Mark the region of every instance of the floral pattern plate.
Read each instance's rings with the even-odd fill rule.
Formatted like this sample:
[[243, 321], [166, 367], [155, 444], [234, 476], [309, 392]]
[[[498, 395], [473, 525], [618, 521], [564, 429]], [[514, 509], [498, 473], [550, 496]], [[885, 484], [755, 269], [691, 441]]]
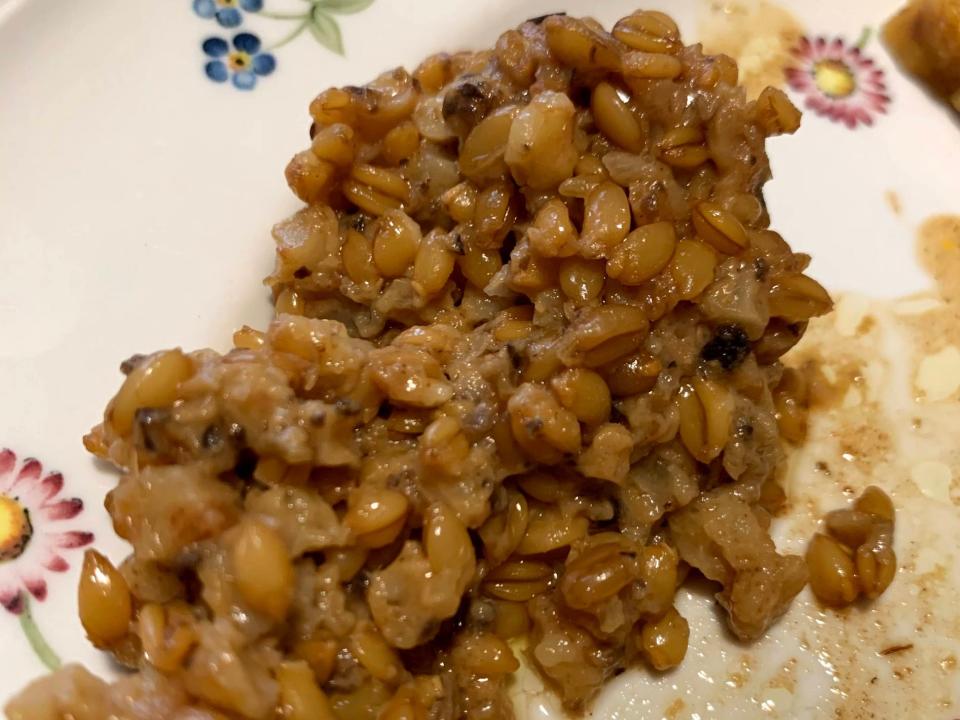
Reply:
[[[306, 140], [308, 101], [328, 84], [358, 84], [395, 64], [411, 65], [430, 52], [491, 45], [500, 31], [528, 17], [556, 11], [594, 15], [607, 24], [634, 8], [632, 0], [484, 0], [168, 0], [161, 2], [50, 3], [39, 0], [0, 0], [0, 82], [4, 108], [0, 115], [0, 631], [5, 647], [0, 668], [0, 702], [59, 661], [82, 661], [104, 676], [116, 671], [85, 640], [76, 615], [76, 579], [82, 547], [92, 542], [117, 561], [127, 553], [103, 511], [103, 497], [116, 478], [86, 455], [80, 441], [119, 384], [118, 362], [134, 353], [167, 346], [227, 348], [234, 327], [265, 324], [271, 311], [261, 280], [272, 265], [271, 224], [298, 207], [283, 183], [283, 165]], [[809, 110], [799, 135], [770, 144], [775, 178], [766, 195], [776, 227], [798, 248], [815, 256], [811, 271], [829, 287], [888, 297], [919, 290], [930, 284], [914, 260], [914, 228], [929, 214], [960, 211], [960, 136], [956, 119], [898, 71], [874, 32], [899, 4], [896, 0], [851, 0], [840, 7], [829, 0], [651, 0], [643, 5], [668, 11], [678, 19], [687, 39], [704, 37], [709, 49], [727, 50], [715, 26], [734, 26], [743, 73], [764, 72]], [[709, 708], [713, 682], [697, 677], [698, 659], [661, 679], [629, 673], [596, 706], [598, 718], [717, 717], [670, 701], [679, 692]], [[788, 694], [751, 690], [724, 710], [724, 717], [818, 717], [844, 689], [801, 677]], [[754, 669], [797, 641], [782, 633], [755, 652]], [[733, 663], [742, 649], [714, 630], [716, 657]], [[529, 716], [558, 716], [545, 698], [520, 709]], [[944, 669], [941, 680], [956, 703], [958, 678]], [[960, 711], [948, 702], [941, 717], [957, 717]]]

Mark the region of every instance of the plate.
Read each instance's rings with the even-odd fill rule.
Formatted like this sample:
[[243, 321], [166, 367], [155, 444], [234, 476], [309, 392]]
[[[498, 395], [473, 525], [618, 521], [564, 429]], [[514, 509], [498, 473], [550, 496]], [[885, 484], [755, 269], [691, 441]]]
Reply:
[[[13, 498], [29, 510], [33, 535], [20, 556], [0, 563], [0, 632], [4, 640], [0, 703], [55, 662], [82, 662], [104, 676], [116, 671], [86, 641], [76, 615], [76, 580], [83, 547], [92, 543], [117, 561], [127, 553], [103, 510], [103, 497], [116, 478], [90, 458], [79, 442], [119, 384], [118, 362], [136, 352], [171, 346], [228, 348], [232, 331], [243, 324], [263, 326], [271, 314], [262, 279], [272, 267], [271, 225], [299, 207], [282, 180], [285, 162], [307, 142], [307, 102], [327, 85], [360, 84], [387, 67], [412, 64], [433, 51], [490, 46], [500, 31], [532, 16], [563, 10], [610, 23], [633, 9], [633, 2], [570, 0], [455, 2], [449, 0], [184, 0], [157, 2], [48, 3], [37, 0], [4, 0], [0, 2], [0, 90], [0, 478], [0, 532]], [[897, 70], [875, 32], [899, 4], [896, 0], [849, 0], [841, 13], [833, 1], [675, 0], [644, 3], [676, 17], [687, 40], [704, 37], [709, 48], [742, 52], [744, 73], [770, 73], [807, 111], [799, 134], [769, 143], [774, 177], [765, 192], [775, 228], [813, 259], [810, 273], [829, 287], [884, 299], [908, 295], [931, 285], [915, 258], [915, 229], [926, 217], [960, 210], [960, 136], [956, 118]], [[895, 717], [895, 705], [914, 706], [909, 693], [883, 706], [842, 685], [828, 659], [795, 632], [804, 622], [821, 623], [805, 592], [799, 607], [761, 643], [748, 649], [731, 642], [708, 612], [692, 623], [691, 656], [679, 672], [655, 678], [642, 671], [626, 673], [606, 690], [593, 711], [597, 718], [816, 717], [841, 707], [840, 717]], [[923, 718], [956, 717], [960, 691], [954, 660], [930, 656], [931, 666], [911, 665], [909, 688], [936, 687], [939, 695]], [[550, 702], [530, 687], [521, 714], [558, 716]], [[958, 514], [949, 497], [934, 517], [953, 528]], [[794, 659], [789, 683], [770, 680]], [[855, 637], [847, 637], [847, 661], [856, 663]], [[813, 72], [818, 60], [835, 62], [822, 73]], [[231, 59], [234, 50], [245, 52], [243, 66]], [[683, 602], [703, 606], [695, 591]]]

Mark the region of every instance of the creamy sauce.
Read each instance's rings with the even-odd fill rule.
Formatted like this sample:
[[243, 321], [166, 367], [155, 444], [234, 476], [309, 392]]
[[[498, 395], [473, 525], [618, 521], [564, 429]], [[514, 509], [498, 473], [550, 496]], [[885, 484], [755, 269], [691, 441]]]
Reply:
[[[806, 588], [760, 642], [744, 646], [730, 636], [705, 584], [685, 587], [678, 596], [677, 607], [691, 623], [690, 647], [683, 665], [671, 673], [658, 676], [640, 667], [611, 680], [594, 705], [591, 716], [614, 720], [707, 719], [750, 720], [757, 718], [864, 720], [896, 717], [947, 720], [960, 716], [960, 511], [960, 221], [960, 217], [937, 217], [924, 224], [919, 237], [920, 259], [937, 281], [937, 289], [922, 295], [883, 301], [852, 295], [839, 296], [835, 313], [812, 323], [802, 343], [788, 356], [788, 364], [816, 372], [818, 406], [811, 412], [809, 440], [790, 453], [785, 482], [789, 504], [773, 528], [780, 550], [802, 554], [826, 511], [845, 506], [868, 485], [877, 484], [889, 493], [897, 507], [896, 546], [899, 568], [896, 579], [878, 601], [836, 611], [821, 608]], [[545, 719], [565, 716], [531, 672], [516, 683], [518, 718]]]
[[790, 51], [805, 32], [798, 20], [786, 10], [766, 0], [705, 0], [698, 30], [705, 52], [714, 54], [721, 53], [731, 56], [739, 63], [740, 83], [745, 86], [748, 98], [755, 98], [767, 86], [783, 87], [784, 81], [784, 69], [790, 62]]

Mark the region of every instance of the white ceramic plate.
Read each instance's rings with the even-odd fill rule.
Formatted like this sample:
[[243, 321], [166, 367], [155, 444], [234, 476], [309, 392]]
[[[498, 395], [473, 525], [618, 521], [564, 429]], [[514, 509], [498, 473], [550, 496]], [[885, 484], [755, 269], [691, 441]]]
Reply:
[[[363, 82], [391, 65], [412, 65], [432, 51], [489, 46], [501, 30], [531, 16], [559, 10], [611, 22], [634, 8], [631, 0], [375, 0], [194, 0], [76, 2], [0, 0], [0, 407], [0, 489], [0, 533], [4, 532], [4, 503], [15, 497], [30, 508], [34, 534], [21, 556], [0, 563], [1, 702], [45, 669], [43, 661], [79, 661], [106, 675], [113, 670], [86, 642], [76, 617], [75, 584], [81, 546], [92, 540], [116, 560], [128, 552], [112, 531], [101, 500], [116, 478], [91, 460], [79, 442], [119, 384], [118, 362], [136, 352], [177, 345], [226, 349], [233, 328], [265, 324], [271, 311], [260, 281], [273, 265], [270, 226], [298, 207], [282, 180], [285, 161], [307, 142], [308, 101], [327, 85]], [[857, 90], [833, 116], [808, 112], [798, 135], [770, 143], [775, 179], [766, 189], [774, 226], [797, 248], [815, 256], [811, 272], [829, 287], [891, 297], [928, 286], [914, 259], [914, 227], [929, 214], [960, 211], [960, 135], [955, 118], [898, 71], [876, 38], [852, 53], [865, 28], [877, 28], [898, 4], [898, 0], [782, 1], [808, 35], [841, 39], [825, 48], [854, 71]], [[705, 625], [694, 625], [691, 656], [683, 672], [652, 681], [645, 673], [629, 673], [603, 696], [595, 713], [605, 717], [820, 717], [841, 694], [828, 673], [800, 678], [790, 691], [728, 689], [698, 668], [703, 659], [734, 665], [745, 651]], [[667, 10], [679, 20], [688, 42], [717, 17], [720, 2], [650, 0], [645, 6]], [[755, 667], [781, 662], [796, 641], [786, 630], [754, 654]], [[773, 54], [777, 41], [755, 26], [742, 32], [755, 58]], [[829, 108], [809, 73], [811, 60], [793, 59], [812, 87], [793, 96]], [[223, 62], [235, 48], [248, 51], [254, 72], [231, 69]], [[843, 73], [819, 78], [826, 87], [845, 89]], [[955, 703], [958, 678], [947, 673], [941, 679]], [[293, 17], [317, 7], [313, 27]], [[730, 695], [725, 705], [712, 702], [710, 693]], [[944, 704], [942, 718], [960, 714]], [[875, 717], [895, 717], [873, 707]]]

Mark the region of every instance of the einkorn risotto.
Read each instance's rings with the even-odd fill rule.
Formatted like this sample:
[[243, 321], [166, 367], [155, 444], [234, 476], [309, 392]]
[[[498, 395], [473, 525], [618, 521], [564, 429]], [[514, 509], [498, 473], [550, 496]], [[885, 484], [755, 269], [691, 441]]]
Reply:
[[[746, 641], [760, 637], [808, 581], [805, 559], [778, 554], [766, 529], [785, 499], [778, 481], [782, 437], [802, 441], [805, 409], [802, 379], [778, 362], [832, 301], [804, 271], [809, 261], [770, 229], [761, 190], [769, 175], [765, 138], [798, 129], [799, 113], [779, 89], [746, 99], [734, 60], [682, 44], [674, 21], [659, 12], [636, 12], [607, 32], [594, 21], [553, 14], [504, 33], [491, 51], [430, 56], [413, 72], [395, 69], [363, 87], [330, 88], [312, 102], [312, 144], [287, 166], [287, 181], [307, 207], [276, 227], [277, 264], [269, 278], [278, 316], [265, 332], [242, 328], [230, 353], [166, 351], [127, 360], [125, 382], [85, 444], [125, 473], [106, 501], [116, 529], [134, 548], [119, 568], [94, 551], [86, 557], [79, 593], [81, 619], [91, 641], [134, 671], [110, 686], [73, 666], [29, 688], [7, 710], [15, 720], [207, 720], [227, 718], [308, 720], [502, 720], [513, 715], [505, 689], [520, 649], [571, 710], [581, 709], [613, 674], [638, 662], [660, 672], [683, 661], [689, 626], [672, 604], [678, 587], [693, 573], [712, 580], [733, 633]], [[855, 573], [839, 591], [830, 583], [840, 539], [814, 553], [820, 586], [841, 604], [858, 594]], [[859, 521], [868, 562], [870, 522], [846, 512], [840, 533]], [[874, 562], [869, 596], [890, 582]]]

